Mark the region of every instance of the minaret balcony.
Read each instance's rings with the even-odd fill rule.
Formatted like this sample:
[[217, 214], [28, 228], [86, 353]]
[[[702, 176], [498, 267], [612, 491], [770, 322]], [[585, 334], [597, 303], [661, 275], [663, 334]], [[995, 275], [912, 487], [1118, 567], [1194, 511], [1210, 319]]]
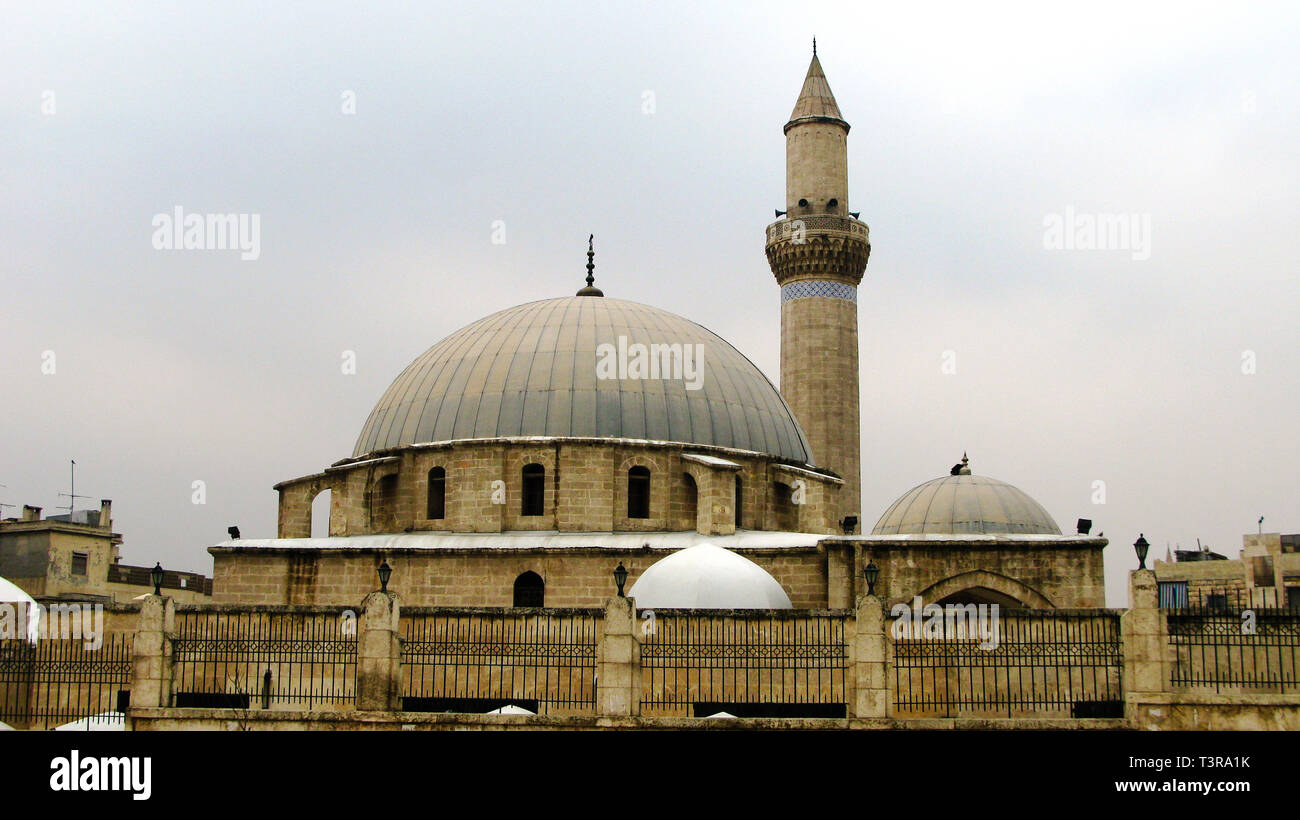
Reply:
[[870, 254], [869, 228], [865, 223], [849, 217], [822, 214], [818, 215], [802, 215], [780, 219], [767, 227], [766, 255], [773, 273], [780, 284], [807, 279], [828, 279], [856, 286], [862, 279]]
[[853, 218], [829, 214], [810, 214], [783, 218], [767, 226], [767, 243], [771, 244], [782, 241], [796, 241], [810, 234], [849, 234], [869, 243], [869, 229], [867, 224]]

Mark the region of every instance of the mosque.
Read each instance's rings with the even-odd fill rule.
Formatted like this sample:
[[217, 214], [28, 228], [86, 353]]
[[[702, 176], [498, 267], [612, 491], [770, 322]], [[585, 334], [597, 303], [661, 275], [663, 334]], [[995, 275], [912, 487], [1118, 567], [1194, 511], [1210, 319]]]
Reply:
[[[594, 284], [594, 252], [589, 244], [586, 283], [576, 294], [519, 305], [478, 320], [433, 345], [398, 375], [364, 422], [351, 455], [314, 474], [279, 483], [278, 538], [233, 538], [214, 546], [214, 601], [219, 603], [352, 605], [376, 587], [376, 569], [385, 560], [392, 569], [391, 587], [408, 606], [599, 606], [615, 592], [613, 570], [625, 567], [638, 607], [845, 609], [867, 590], [865, 567], [879, 569], [876, 591], [886, 602], [989, 603], [1031, 608], [1103, 607], [1103, 549], [1108, 541], [1082, 532], [1065, 536], [1044, 508], [1016, 487], [976, 473], [968, 458], [888, 504], [869, 533], [862, 532], [857, 298], [871, 250], [869, 227], [849, 208], [846, 122], [815, 54], [786, 124], [786, 205], [766, 231], [766, 255], [781, 296], [780, 390], [739, 350], [700, 324], [660, 309], [607, 295]], [[311, 537], [313, 500], [329, 492], [328, 537]]]

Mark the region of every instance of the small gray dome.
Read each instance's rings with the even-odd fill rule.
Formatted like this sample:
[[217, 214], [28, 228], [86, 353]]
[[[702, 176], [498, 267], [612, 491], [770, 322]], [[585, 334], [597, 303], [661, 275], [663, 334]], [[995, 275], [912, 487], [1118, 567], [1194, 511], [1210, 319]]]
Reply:
[[1061, 531], [1054, 520], [1038, 502], [1016, 487], [992, 478], [967, 474], [957, 474], [931, 480], [908, 491], [886, 510], [873, 529], [875, 535], [914, 534], [1043, 534], [1060, 535]]
[[[501, 311], [457, 331], [427, 350], [400, 374], [376, 405], [357, 440], [353, 456], [412, 444], [453, 440], [525, 436], [645, 439], [718, 446], [759, 452], [802, 463], [813, 464], [810, 446], [783, 397], [757, 367], [725, 340], [698, 324], [662, 310], [625, 300], [577, 296], [533, 302]], [[621, 336], [627, 345], [702, 345], [703, 359], [699, 389], [688, 389], [686, 378], [597, 379], [597, 364], [602, 344], [618, 347]]]

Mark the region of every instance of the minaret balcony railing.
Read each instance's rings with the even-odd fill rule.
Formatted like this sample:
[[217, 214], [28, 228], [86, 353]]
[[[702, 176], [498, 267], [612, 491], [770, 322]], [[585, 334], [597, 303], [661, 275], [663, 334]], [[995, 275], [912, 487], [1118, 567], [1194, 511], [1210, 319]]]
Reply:
[[767, 240], [769, 244], [785, 240], [795, 240], [810, 233], [823, 233], [834, 232], [845, 233], [869, 242], [869, 229], [866, 223], [848, 217], [822, 214], [824, 215], [805, 215], [783, 218], [767, 226]]

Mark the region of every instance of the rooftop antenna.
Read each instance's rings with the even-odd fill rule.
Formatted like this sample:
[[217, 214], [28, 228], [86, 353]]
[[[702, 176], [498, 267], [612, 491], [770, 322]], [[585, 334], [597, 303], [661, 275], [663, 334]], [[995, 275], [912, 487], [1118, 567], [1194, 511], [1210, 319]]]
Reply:
[[75, 505], [75, 499], [81, 497], [87, 498], [90, 496], [79, 495], [75, 494], [75, 460], [70, 460], [71, 477], [70, 488], [70, 492], [66, 494], [60, 492], [59, 496], [64, 496], [69, 498], [69, 503], [67, 507], [69, 515], [69, 522], [71, 523]]

